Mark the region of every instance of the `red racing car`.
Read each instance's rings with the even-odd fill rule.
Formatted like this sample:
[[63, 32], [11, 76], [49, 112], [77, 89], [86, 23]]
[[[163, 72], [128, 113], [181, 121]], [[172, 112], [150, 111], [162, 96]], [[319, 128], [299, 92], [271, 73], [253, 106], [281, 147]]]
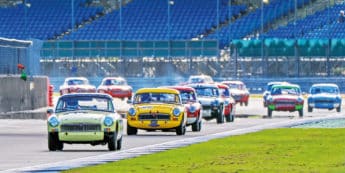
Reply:
[[95, 86], [91, 85], [88, 80], [87, 78], [83, 77], [68, 77], [70, 78], [66, 78], [63, 85], [61, 85], [59, 89], [60, 95], [62, 95], [70, 93], [95, 93], [96, 91], [96, 90]]
[[248, 105], [249, 97], [250, 94], [246, 87], [246, 85], [241, 81], [224, 81], [220, 83], [222, 83], [230, 87], [230, 92], [233, 97], [236, 101], [236, 103], [240, 103], [241, 107], [244, 104], [246, 106]]
[[200, 131], [202, 126], [202, 106], [198, 101], [196, 92], [194, 88], [186, 86], [167, 86], [164, 88], [170, 88], [175, 89], [179, 91], [182, 99], [182, 103], [186, 106], [185, 107], [187, 114], [187, 126], [190, 125], [192, 126], [192, 131]]
[[217, 87], [218, 86], [221, 98], [224, 99], [224, 115], [227, 122], [232, 122], [234, 121], [234, 117], [235, 111], [236, 101], [232, 98], [230, 94], [229, 87], [227, 85], [219, 83], [217, 83]]
[[124, 78], [120, 77], [107, 77], [105, 78], [104, 78], [99, 86], [98, 85], [97, 92], [100, 93], [106, 93], [110, 95], [114, 98], [119, 98], [123, 99], [126, 98], [130, 99], [132, 96], [132, 87], [128, 85], [126, 80]]

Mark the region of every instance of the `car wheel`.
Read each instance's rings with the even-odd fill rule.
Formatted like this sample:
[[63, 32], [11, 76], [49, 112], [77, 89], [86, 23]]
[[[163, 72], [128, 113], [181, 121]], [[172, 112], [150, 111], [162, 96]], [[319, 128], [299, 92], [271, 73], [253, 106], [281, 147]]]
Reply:
[[298, 113], [299, 111], [299, 117], [303, 117], [303, 110], [299, 110]]
[[179, 135], [185, 135], [186, 130], [186, 126], [183, 122], [183, 120], [181, 124], [181, 125], [176, 128], [176, 134]]
[[122, 147], [122, 136], [117, 142], [117, 150], [120, 150]]
[[61, 143], [58, 139], [57, 146], [57, 150], [58, 150], [62, 151], [63, 150], [63, 146], [64, 146], [62, 141]]
[[337, 112], [341, 112], [341, 107], [339, 107], [337, 108], [336, 109]]
[[226, 115], [226, 122], [231, 122], [231, 115], [230, 113], [227, 117]]
[[217, 114], [217, 123], [220, 124], [224, 123], [224, 116], [222, 108], [221, 109]]
[[131, 127], [127, 122], [127, 135], [136, 135], [137, 133], [137, 128]]
[[270, 119], [272, 116], [272, 109], [271, 111], [268, 107], [267, 109], [268, 114], [267, 112], [267, 114]]
[[192, 125], [192, 130], [193, 132], [197, 132], [201, 130], [201, 121], [198, 121], [193, 124]]
[[48, 147], [50, 151], [62, 150], [63, 148], [63, 143], [59, 141], [58, 136], [58, 134], [56, 133], [49, 133], [48, 136]]
[[313, 110], [313, 108], [309, 106], [308, 107], [308, 112], [312, 112]]
[[117, 148], [117, 135], [115, 131], [114, 133], [109, 135], [108, 144], [108, 149], [111, 151], [115, 151]]

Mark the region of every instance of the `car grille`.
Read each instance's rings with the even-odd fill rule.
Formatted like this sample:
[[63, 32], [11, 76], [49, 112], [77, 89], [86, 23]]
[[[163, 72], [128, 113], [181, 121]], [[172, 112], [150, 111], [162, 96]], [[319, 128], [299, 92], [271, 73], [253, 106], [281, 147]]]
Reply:
[[80, 123], [78, 124], [65, 124], [61, 125], [61, 132], [93, 132], [97, 131], [97, 132], [101, 131], [101, 125], [99, 124], [86, 124]]
[[321, 103], [319, 104], [328, 103], [334, 103], [334, 101], [332, 100], [315, 100], [315, 103]]
[[202, 106], [203, 110], [209, 110], [213, 107], [210, 105], [204, 105]]
[[168, 114], [140, 114], [139, 116], [139, 120], [170, 120], [170, 115]]

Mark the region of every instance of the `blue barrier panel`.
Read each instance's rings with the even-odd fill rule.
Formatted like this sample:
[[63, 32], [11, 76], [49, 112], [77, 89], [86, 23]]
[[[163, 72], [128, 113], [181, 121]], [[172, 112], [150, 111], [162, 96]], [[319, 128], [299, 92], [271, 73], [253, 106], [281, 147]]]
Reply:
[[77, 58], [112, 57], [143, 57], [147, 56], [160, 57], [185, 57], [196, 56], [213, 57], [218, 56], [219, 52], [218, 45], [218, 41], [214, 40], [198, 40], [194, 41], [187, 40], [189, 41], [48, 41], [43, 43], [43, 46], [40, 52], [42, 58], [46, 59], [57, 58], [64, 58], [73, 57]]

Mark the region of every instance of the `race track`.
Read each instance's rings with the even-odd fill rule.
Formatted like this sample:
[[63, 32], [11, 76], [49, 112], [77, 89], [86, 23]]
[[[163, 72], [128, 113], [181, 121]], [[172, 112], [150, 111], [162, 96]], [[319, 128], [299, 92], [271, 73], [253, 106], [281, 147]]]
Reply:
[[[50, 163], [105, 154], [109, 153], [107, 146], [100, 145], [96, 146], [75, 144], [73, 145], [65, 144], [64, 150], [59, 152], [49, 152], [47, 145], [47, 137], [46, 122], [43, 120], [0, 120], [0, 171], [8, 171], [21, 168]], [[122, 151], [139, 147], [171, 141], [214, 134], [226, 131], [236, 130], [256, 126], [294, 120], [302, 120], [298, 116], [298, 112], [273, 112], [273, 118], [270, 119], [266, 117], [266, 109], [263, 108], [261, 98], [251, 98], [250, 102], [248, 107], [241, 106], [237, 105], [236, 113], [237, 117], [233, 123], [216, 124], [215, 120], [211, 121], [203, 121], [203, 126], [201, 132], [192, 132], [189, 126], [185, 136], [176, 136], [175, 132], [153, 132], [139, 131], [138, 136], [129, 136], [125, 135], [123, 139], [123, 146]], [[344, 113], [336, 113], [336, 111], [320, 110], [315, 110], [311, 113], [308, 113], [305, 108], [303, 119], [312, 119], [316, 117], [329, 117], [340, 116]], [[119, 104], [124, 104], [120, 102]]]

